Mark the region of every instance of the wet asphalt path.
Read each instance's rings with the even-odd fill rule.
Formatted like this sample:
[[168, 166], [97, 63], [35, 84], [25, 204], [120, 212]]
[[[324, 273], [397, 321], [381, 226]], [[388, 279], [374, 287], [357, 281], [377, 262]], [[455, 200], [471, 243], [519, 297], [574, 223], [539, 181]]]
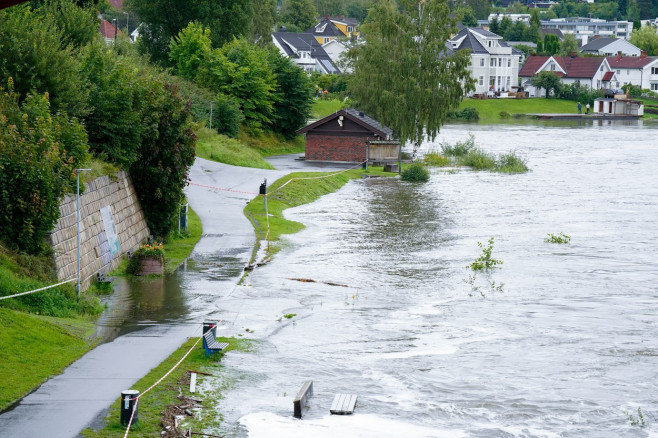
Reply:
[[[137, 381], [166, 358], [196, 331], [196, 324], [163, 324], [155, 322], [145, 324], [143, 329], [120, 336], [112, 341], [100, 345], [76, 361], [61, 374], [51, 378], [12, 409], [0, 415], [0, 436], [27, 438], [67, 438], [79, 436], [80, 432], [89, 426], [99, 424], [111, 405], [119, 396], [122, 390], [129, 389]], [[195, 248], [194, 253], [209, 254], [217, 252], [228, 252], [248, 263], [255, 241], [254, 230], [242, 212], [247, 202], [257, 195], [260, 184], [267, 178], [268, 184], [293, 171], [329, 171], [344, 168], [348, 166], [311, 164], [296, 160], [293, 154], [268, 159], [278, 170], [269, 170], [235, 167], [198, 158], [190, 172], [190, 185], [185, 189], [189, 203], [201, 219], [205, 233]]]

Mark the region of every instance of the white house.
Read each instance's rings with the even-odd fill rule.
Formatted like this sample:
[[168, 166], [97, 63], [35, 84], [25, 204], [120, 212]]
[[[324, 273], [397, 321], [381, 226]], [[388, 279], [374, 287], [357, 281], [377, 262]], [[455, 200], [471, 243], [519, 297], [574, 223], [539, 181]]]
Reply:
[[340, 71], [334, 64], [332, 60], [315, 38], [313, 34], [305, 33], [276, 32], [272, 34], [272, 41], [279, 50], [281, 54], [290, 58], [299, 66], [309, 73], [316, 71], [323, 73], [340, 73]]
[[351, 73], [351, 68], [343, 64], [343, 58], [348, 49], [346, 45], [338, 40], [332, 40], [322, 46], [326, 53], [332, 61], [334, 65], [338, 66], [343, 71], [347, 73]]
[[617, 80], [615, 73], [610, 66], [606, 58], [598, 57], [571, 57], [549, 56], [530, 56], [521, 69], [519, 73], [521, 84], [531, 97], [539, 97], [538, 91], [532, 84], [532, 78], [540, 73], [545, 71], [553, 73], [558, 76], [563, 84], [575, 84], [593, 89], [603, 89], [616, 88]]
[[519, 53], [503, 41], [501, 36], [480, 28], [467, 27], [463, 29], [446, 43], [447, 48], [452, 51], [469, 50], [471, 54], [471, 64], [469, 68], [471, 72], [471, 76], [475, 81], [475, 93], [479, 94], [491, 91], [510, 91], [512, 87], [518, 85]]
[[582, 53], [603, 56], [611, 56], [620, 54], [627, 56], [641, 56], [641, 49], [624, 39], [601, 37], [592, 40], [587, 44], [581, 47], [580, 52]]
[[585, 45], [596, 36], [603, 37], [614, 37], [629, 40], [633, 27], [632, 22], [626, 21], [607, 21], [600, 19], [575, 17], [569, 18], [560, 18], [548, 20], [541, 20], [541, 28], [561, 30], [565, 34], [572, 34]]
[[647, 57], [644, 51], [639, 57], [612, 56], [607, 58], [607, 62], [615, 73], [616, 81], [620, 84], [614, 88], [619, 88], [627, 83], [647, 89], [658, 92], [658, 57]]

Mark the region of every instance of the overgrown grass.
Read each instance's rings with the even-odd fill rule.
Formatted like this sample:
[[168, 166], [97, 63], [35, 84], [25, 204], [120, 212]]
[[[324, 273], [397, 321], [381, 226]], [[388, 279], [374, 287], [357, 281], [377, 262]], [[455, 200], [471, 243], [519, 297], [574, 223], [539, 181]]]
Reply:
[[81, 167], [92, 169], [88, 171], [80, 172], [81, 180], [85, 183], [89, 183], [95, 179], [101, 176], [110, 175], [114, 175], [120, 170], [117, 166], [112, 163], [107, 162], [100, 159], [96, 157], [92, 157]]
[[92, 331], [94, 326], [92, 322], [79, 319], [60, 319], [36, 316], [0, 308], [0, 412], [17, 400], [24, 396], [51, 376], [59, 373], [67, 366], [86, 352], [95, 344], [86, 338]]
[[243, 131], [239, 134], [238, 139], [244, 144], [259, 152], [263, 157], [304, 152], [305, 148], [304, 136], [298, 136], [291, 140], [287, 140], [278, 134], [270, 133], [263, 133], [257, 136], [250, 135]]
[[199, 240], [202, 234], [202, 226], [199, 216], [190, 208], [188, 208], [188, 224], [187, 231], [183, 231], [179, 234], [177, 230], [169, 235], [164, 246], [165, 252], [165, 272], [174, 272], [190, 254]]
[[324, 100], [320, 99], [313, 102], [312, 111], [312, 117], [315, 119], [319, 119], [327, 116], [345, 107], [343, 101], [336, 99]]
[[[161, 420], [167, 407], [182, 402], [177, 398], [180, 392], [184, 396], [201, 399], [202, 415], [184, 420], [187, 426], [195, 432], [218, 427], [222, 418], [215, 409], [217, 399], [221, 397], [221, 390], [226, 387], [226, 378], [218, 378], [223, 369], [218, 361], [224, 354], [233, 350], [247, 351], [253, 347], [253, 341], [231, 338], [217, 338], [221, 342], [228, 342], [230, 346], [206, 359], [201, 341], [178, 367], [156, 387], [139, 399], [138, 408], [139, 423], [131, 427], [130, 437], [159, 437], [162, 431]], [[185, 354], [199, 338], [191, 338], [132, 387], [141, 393], [169, 371]], [[81, 434], [86, 437], [103, 438], [113, 438], [124, 435], [125, 429], [120, 423], [120, 399], [116, 399], [104, 421], [105, 427], [98, 430], [87, 429]], [[209, 393], [197, 392], [192, 395], [189, 391], [189, 377], [188, 370], [200, 371], [211, 375], [197, 375], [197, 382], [212, 380], [217, 383], [212, 388], [218, 388], [218, 392], [213, 390]]]
[[202, 158], [236, 166], [269, 169], [273, 169], [273, 166], [266, 162], [260, 154], [240, 141], [217, 133], [204, 127], [200, 127], [196, 131], [197, 138], [196, 155]]
[[[489, 99], [485, 100], [471, 99], [465, 99], [458, 108], [462, 110], [469, 107], [476, 109], [479, 115], [479, 123], [487, 124], [500, 122], [505, 119], [523, 114], [535, 114], [539, 113], [554, 114], [560, 114], [577, 113], [577, 102], [567, 100], [539, 98], [531, 98], [527, 99]], [[506, 113], [505, 117], [501, 119], [501, 113]]]
[[296, 180], [288, 184], [281, 190], [276, 190], [291, 179], [313, 177], [326, 176], [331, 174], [313, 172], [299, 172], [290, 174], [278, 180], [268, 187], [268, 206], [269, 220], [265, 215], [263, 194], [258, 196], [248, 203], [243, 211], [254, 227], [258, 242], [267, 237], [269, 223], [269, 241], [274, 244], [267, 249], [268, 256], [280, 251], [280, 247], [277, 243], [282, 235], [295, 233], [304, 229], [304, 225], [298, 222], [288, 220], [283, 217], [283, 211], [288, 208], [294, 207], [312, 202], [324, 195], [338, 190], [351, 179], [361, 178], [364, 174], [370, 175], [391, 176], [391, 173], [384, 173], [382, 167], [370, 167], [367, 171], [359, 169], [351, 170], [335, 175], [324, 178], [305, 180]]
[[544, 242], [549, 243], [562, 244], [566, 244], [570, 243], [571, 239], [571, 237], [570, 236], [560, 232], [559, 234], [554, 234], [550, 233], [546, 235], [548, 236], [544, 239]]
[[445, 166], [450, 165], [467, 166], [477, 170], [488, 170], [492, 172], [509, 173], [523, 173], [529, 171], [526, 161], [517, 155], [515, 151], [511, 151], [498, 156], [488, 153], [475, 146], [474, 136], [470, 134], [468, 139], [463, 141], [458, 141], [453, 145], [446, 143], [441, 143], [441, 153], [433, 151], [425, 155], [424, 161], [426, 165], [435, 166]]

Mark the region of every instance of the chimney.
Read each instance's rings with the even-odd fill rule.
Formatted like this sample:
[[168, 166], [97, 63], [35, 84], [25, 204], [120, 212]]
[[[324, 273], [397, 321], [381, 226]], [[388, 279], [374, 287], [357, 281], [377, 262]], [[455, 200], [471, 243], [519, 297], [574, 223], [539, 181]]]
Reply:
[[573, 59], [577, 57], [577, 52], [571, 52], [570, 54], [570, 58]]
[[642, 50], [641, 52], [640, 59], [643, 59], [647, 57], [647, 55], [646, 51]]
[[285, 26], [281, 26], [279, 30], [281, 32], [286, 32], [286, 30], [287, 30]]
[[622, 56], [622, 52], [620, 51], [618, 51], [617, 55], [617, 59], [616, 59], [618, 63], [621, 60]]

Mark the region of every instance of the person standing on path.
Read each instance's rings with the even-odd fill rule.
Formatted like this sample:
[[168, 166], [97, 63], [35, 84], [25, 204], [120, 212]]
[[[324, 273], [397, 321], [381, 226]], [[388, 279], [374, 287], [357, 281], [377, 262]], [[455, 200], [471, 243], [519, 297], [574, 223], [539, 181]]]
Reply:
[[589, 114], [590, 109], [590, 105], [588, 102], [586, 105], [586, 114]]
[[582, 106], [580, 102], [579, 101], [577, 105], [578, 113], [578, 114], [582, 114]]

